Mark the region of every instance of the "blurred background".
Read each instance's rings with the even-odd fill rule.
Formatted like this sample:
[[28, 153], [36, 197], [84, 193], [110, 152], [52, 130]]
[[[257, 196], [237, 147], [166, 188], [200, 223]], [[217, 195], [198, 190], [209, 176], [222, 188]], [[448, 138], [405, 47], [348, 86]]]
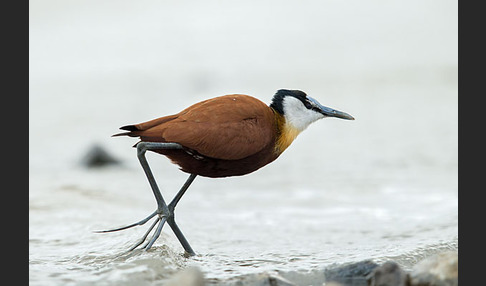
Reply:
[[[406, 268], [431, 251], [457, 248], [457, 142], [458, 16], [457, 1], [380, 1], [252, 1], [90, 1], [30, 0], [29, 5], [29, 188], [29, 238], [30, 282], [34, 285], [110, 281], [114, 284], [161, 283], [175, 271], [188, 265], [200, 266], [207, 278], [221, 281], [237, 275], [267, 271], [295, 271], [304, 273], [333, 264], [365, 259], [384, 260], [392, 256]], [[354, 115], [355, 121], [324, 119], [310, 126], [277, 161], [250, 175], [224, 179], [197, 178], [178, 207], [178, 222], [199, 256], [190, 260], [180, 258], [181, 249], [170, 230], [166, 229], [152, 251], [123, 256], [123, 252], [144, 233], [145, 227], [112, 234], [93, 234], [94, 230], [105, 229], [137, 221], [155, 210], [155, 201], [136, 156], [133, 138], [110, 138], [120, 126], [141, 122], [177, 112], [198, 101], [231, 93], [249, 94], [269, 104], [274, 93], [281, 88], [302, 90], [325, 105]], [[188, 177], [163, 157], [150, 154], [148, 158], [164, 195], [168, 201]], [[92, 146], [101, 146], [122, 164], [102, 168], [87, 168], [82, 162]]]

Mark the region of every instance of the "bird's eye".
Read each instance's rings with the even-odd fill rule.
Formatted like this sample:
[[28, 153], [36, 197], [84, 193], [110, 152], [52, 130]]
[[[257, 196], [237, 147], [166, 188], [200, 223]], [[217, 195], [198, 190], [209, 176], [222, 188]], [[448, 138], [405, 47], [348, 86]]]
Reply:
[[311, 103], [307, 100], [304, 101], [304, 105], [307, 109], [311, 109], [312, 107]]

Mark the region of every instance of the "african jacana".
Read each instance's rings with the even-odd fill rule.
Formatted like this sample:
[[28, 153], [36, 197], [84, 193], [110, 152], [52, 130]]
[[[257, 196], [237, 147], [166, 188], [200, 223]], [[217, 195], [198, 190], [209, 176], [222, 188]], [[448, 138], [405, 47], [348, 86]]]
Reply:
[[[194, 252], [175, 222], [174, 211], [177, 204], [197, 175], [208, 177], [223, 177], [244, 175], [253, 172], [275, 160], [290, 145], [297, 135], [318, 119], [332, 117], [354, 120], [349, 114], [323, 106], [316, 100], [308, 96], [303, 91], [281, 89], [274, 95], [270, 106], [251, 96], [239, 94], [226, 95], [206, 100], [195, 104], [174, 115], [170, 115], [139, 124], [123, 126], [119, 129], [127, 131], [112, 136], [125, 135], [142, 139], [136, 145], [138, 158], [148, 179], [157, 202], [157, 209], [145, 219], [127, 226], [100, 232], [117, 231], [144, 224], [155, 216], [158, 216], [146, 233], [130, 250], [134, 249], [144, 242], [157, 223], [158, 225], [152, 237], [142, 248], [148, 250], [160, 235], [163, 225], [167, 222], [187, 253], [194, 256]], [[160, 192], [145, 156], [146, 150], [165, 155], [183, 171], [191, 175], [170, 203], [167, 205]]]

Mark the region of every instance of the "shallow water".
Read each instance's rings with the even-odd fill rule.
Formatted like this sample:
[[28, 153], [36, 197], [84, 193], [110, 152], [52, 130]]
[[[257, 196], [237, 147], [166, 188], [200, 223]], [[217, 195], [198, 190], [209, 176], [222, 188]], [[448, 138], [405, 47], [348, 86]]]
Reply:
[[[30, 1], [30, 16], [29, 275], [31, 285], [160, 285], [181, 269], [191, 266], [200, 267], [208, 282], [223, 285], [243, 274], [277, 272], [300, 285], [322, 285], [324, 268], [336, 264], [372, 259], [377, 262], [393, 259], [408, 269], [423, 257], [447, 249], [457, 249], [458, 234], [457, 191], [457, 3], [440, 1], [440, 12], [433, 1], [413, 1], [406, 4], [356, 1], [352, 7], [336, 2], [310, 1], [305, 7], [290, 1], [266, 2], [246, 1], [236, 5], [213, 2], [180, 1], [176, 3], [147, 1], [117, 5], [109, 1]], [[181, 255], [183, 250], [168, 227], [151, 250], [126, 253], [127, 249], [142, 236], [148, 225], [116, 233], [102, 234], [93, 232], [138, 221], [154, 211], [156, 204], [132, 146], [136, 141], [131, 138], [111, 138], [118, 127], [177, 112], [198, 100], [229, 93], [248, 93], [268, 103], [278, 88], [302, 89], [325, 105], [350, 113], [356, 121], [326, 119], [316, 122], [300, 135], [278, 160], [250, 175], [223, 179], [197, 178], [177, 208], [177, 222], [198, 255], [188, 260]], [[164, 157], [149, 153], [147, 157], [167, 201], [174, 195], [187, 177]], [[87, 170], [79, 163], [92, 144], [99, 144], [121, 161], [123, 165]]]

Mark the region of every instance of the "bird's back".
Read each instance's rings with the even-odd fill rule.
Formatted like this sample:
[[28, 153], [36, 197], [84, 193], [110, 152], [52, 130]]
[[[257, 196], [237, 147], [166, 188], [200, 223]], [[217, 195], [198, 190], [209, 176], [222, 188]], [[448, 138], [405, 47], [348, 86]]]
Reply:
[[174, 115], [166, 116], [138, 124], [121, 127], [128, 132], [117, 134], [138, 137], [143, 141], [152, 142], [174, 142], [182, 145], [185, 150], [161, 150], [156, 152], [166, 155], [184, 171], [204, 176], [217, 177], [239, 175], [251, 172], [274, 160], [279, 155], [275, 153], [275, 143], [278, 131], [275, 112], [263, 102], [253, 97], [245, 95], [233, 94], [209, 99], [195, 104]]

